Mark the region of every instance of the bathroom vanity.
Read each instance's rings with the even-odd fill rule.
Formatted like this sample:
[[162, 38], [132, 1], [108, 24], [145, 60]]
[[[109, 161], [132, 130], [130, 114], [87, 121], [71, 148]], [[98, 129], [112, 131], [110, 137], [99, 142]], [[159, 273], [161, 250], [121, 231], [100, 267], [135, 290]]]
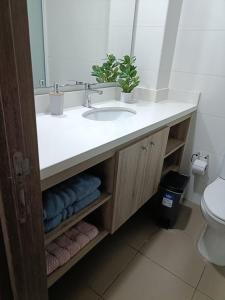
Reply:
[[108, 234], [112, 234], [123, 224], [156, 193], [161, 177], [171, 170], [179, 170], [191, 119], [197, 107], [194, 103], [168, 101], [157, 102], [140, 101], [136, 104], [128, 105], [115, 100], [96, 104], [95, 107], [116, 107], [131, 108], [137, 113], [130, 117], [113, 121], [98, 121], [86, 119], [82, 116], [88, 109], [80, 106], [65, 110], [64, 117], [56, 117], [46, 114], [37, 114], [37, 121], [42, 192], [77, 174], [87, 171], [100, 177], [102, 181], [102, 192], [100, 198], [62, 223], [50, 232], [45, 234], [45, 246], [84, 218], [90, 217], [100, 230], [100, 234], [67, 263], [48, 276], [48, 283], [49, 287], [55, 282]]
[[[4, 282], [0, 292], [7, 290], [13, 293], [6, 298], [44, 300], [48, 299], [47, 288], [51, 286], [93, 248], [109, 234], [113, 234], [123, 224], [156, 193], [161, 177], [170, 170], [179, 170], [191, 119], [197, 108], [197, 101], [192, 101], [191, 93], [186, 97], [183, 91], [178, 91], [178, 97], [174, 98], [174, 91], [168, 89], [180, 13], [179, 6], [169, 5], [159, 9], [162, 27], [154, 38], [143, 36], [144, 28], [153, 26], [151, 16], [155, 19], [154, 10], [145, 7], [146, 1], [70, 1], [66, 3], [59, 1], [22, 1], [1, 1], [0, 20], [3, 35], [0, 40], [2, 61], [0, 81], [1, 89], [1, 196], [1, 221], [0, 246], [2, 254]], [[145, 96], [146, 92], [153, 95], [151, 100], [136, 96], [137, 104], [126, 104], [116, 101], [110, 101], [94, 104], [96, 108], [117, 107], [135, 110], [131, 117], [108, 121], [99, 121], [92, 119], [89, 109], [79, 105], [84, 104], [83, 100], [85, 83], [94, 83], [95, 79], [91, 75], [92, 65], [101, 64], [107, 53], [113, 53], [119, 59], [128, 54], [136, 56], [139, 69], [143, 71], [140, 75], [142, 81], [140, 85], [144, 87], [141, 94]], [[40, 185], [39, 170], [41, 177], [41, 188], [43, 192], [76, 175], [87, 171], [101, 178], [101, 196], [92, 203], [62, 222], [50, 232], [44, 234], [43, 225], [43, 212]], [[72, 257], [48, 276], [46, 270], [46, 246], [80, 222], [86, 220], [97, 227], [99, 233]], [[64, 115], [58, 117], [49, 115], [46, 111], [49, 106], [49, 95], [52, 91], [54, 82], [60, 85], [60, 91], [65, 93]], [[41, 103], [44, 109], [37, 110], [35, 119], [34, 94], [43, 96]], [[106, 87], [97, 84], [97, 88], [118, 87], [113, 82]], [[140, 14], [147, 17], [147, 24]], [[37, 145], [36, 133], [38, 133], [38, 150]], [[119, 99], [111, 96], [106, 99]], [[28, 28], [28, 16], [30, 24]]]

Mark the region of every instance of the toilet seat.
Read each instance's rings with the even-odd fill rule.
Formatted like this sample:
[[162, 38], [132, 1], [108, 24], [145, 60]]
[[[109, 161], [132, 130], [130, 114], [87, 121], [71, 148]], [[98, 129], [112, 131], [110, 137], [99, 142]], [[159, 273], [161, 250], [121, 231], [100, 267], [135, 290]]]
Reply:
[[203, 206], [206, 211], [207, 209], [207, 212], [214, 220], [224, 224], [225, 226], [225, 180], [221, 178], [217, 178], [216, 180], [207, 187], [204, 193], [203, 200]]
[[206, 220], [208, 224], [211, 224], [211, 226], [219, 228], [225, 232], [225, 220], [220, 219], [216, 217], [212, 214], [206, 206], [205, 201], [204, 203], [204, 198], [201, 202], [201, 208], [202, 212], [205, 217]]
[[[198, 241], [198, 247], [200, 254], [210, 262], [219, 266], [225, 266], [225, 181], [224, 176], [218, 178], [211, 184], [206, 188], [203, 196], [201, 202], [201, 208], [207, 224], [204, 229]], [[225, 170], [225, 163], [224, 165], [224, 172]]]

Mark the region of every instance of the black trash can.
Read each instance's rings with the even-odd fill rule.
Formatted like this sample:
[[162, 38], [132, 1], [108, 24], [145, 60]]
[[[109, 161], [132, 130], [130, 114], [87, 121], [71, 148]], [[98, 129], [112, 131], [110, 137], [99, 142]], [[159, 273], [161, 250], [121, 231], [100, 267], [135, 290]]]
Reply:
[[158, 221], [160, 226], [168, 229], [173, 228], [176, 222], [179, 213], [180, 203], [183, 197], [189, 178], [188, 176], [182, 175], [177, 172], [171, 171], [165, 175], [160, 184], [159, 196], [160, 200], [160, 204], [158, 210]]

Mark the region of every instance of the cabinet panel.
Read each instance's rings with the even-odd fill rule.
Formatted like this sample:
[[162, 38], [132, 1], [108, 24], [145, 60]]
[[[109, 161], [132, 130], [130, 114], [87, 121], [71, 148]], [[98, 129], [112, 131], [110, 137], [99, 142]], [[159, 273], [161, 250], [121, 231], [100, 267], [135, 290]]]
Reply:
[[149, 139], [147, 138], [135, 144], [130, 146], [123, 150], [118, 153], [118, 166], [116, 182], [115, 197], [115, 204], [113, 226], [113, 230], [115, 230], [121, 225], [137, 210], [138, 202], [140, 197], [142, 186], [143, 174], [144, 176], [143, 170], [145, 163], [147, 155], [147, 150]]
[[148, 155], [145, 164], [143, 179], [142, 190], [140, 202], [140, 207], [152, 197], [157, 191], [160, 180], [163, 164], [164, 155], [165, 155], [167, 141], [169, 132], [169, 128], [166, 128], [154, 134], [149, 138], [148, 147]]

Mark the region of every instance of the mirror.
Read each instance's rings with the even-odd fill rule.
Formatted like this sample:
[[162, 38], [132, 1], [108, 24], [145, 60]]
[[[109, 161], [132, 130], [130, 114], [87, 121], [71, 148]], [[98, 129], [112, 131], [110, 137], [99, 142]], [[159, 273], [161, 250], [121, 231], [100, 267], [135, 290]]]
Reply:
[[28, 4], [28, 11], [33, 73], [34, 87], [36, 88], [52, 86], [54, 82], [64, 84], [72, 81], [80, 81], [94, 83], [95, 79], [91, 74], [92, 65], [101, 64], [105, 58], [107, 53], [112, 53], [118, 57], [131, 54], [135, 14], [136, 0], [41, 0], [27, 0]]

